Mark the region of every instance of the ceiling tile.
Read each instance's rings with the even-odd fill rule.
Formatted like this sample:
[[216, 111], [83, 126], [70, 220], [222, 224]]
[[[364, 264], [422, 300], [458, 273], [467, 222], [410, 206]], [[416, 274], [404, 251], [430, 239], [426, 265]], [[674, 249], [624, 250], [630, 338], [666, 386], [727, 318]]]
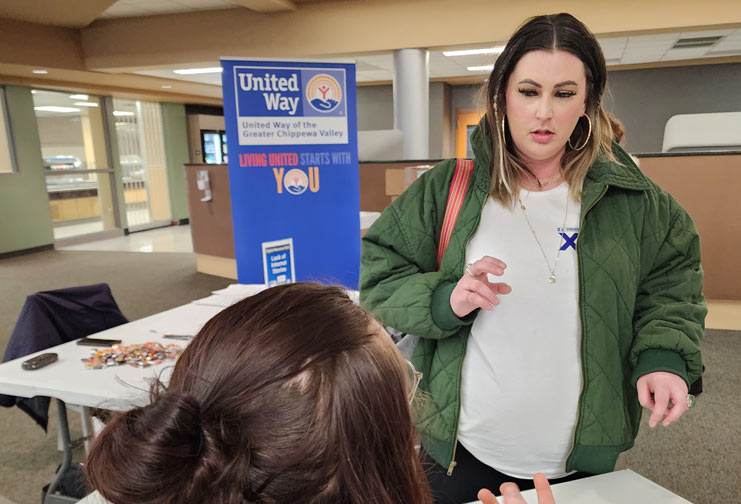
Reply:
[[684, 32], [680, 32], [680, 38], [693, 38], [704, 37], [723, 36], [728, 35], [734, 31], [733, 29], [727, 29], [723, 30], [710, 30], [706, 31]]
[[711, 52], [722, 51], [737, 50], [741, 50], [741, 38], [737, 39], [731, 40], [723, 40], [711, 48]]
[[627, 41], [627, 37], [613, 37], [611, 38], [602, 38], [598, 39], [598, 42], [602, 48], [609, 47], [624, 47]]
[[699, 48], [692, 48], [674, 49], [667, 51], [663, 57], [662, 56], [662, 61], [666, 61], [686, 59], [690, 59], [701, 58], [707, 53], [710, 48], [708, 47], [703, 47]]

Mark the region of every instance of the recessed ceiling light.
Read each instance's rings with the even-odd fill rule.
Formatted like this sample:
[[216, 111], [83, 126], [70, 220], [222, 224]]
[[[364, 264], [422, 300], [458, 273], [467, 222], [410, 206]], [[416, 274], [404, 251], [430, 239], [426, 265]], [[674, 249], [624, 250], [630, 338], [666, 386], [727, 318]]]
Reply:
[[162, 85], [161, 87], [164, 89], [171, 89], [172, 87], [172, 85]]
[[450, 57], [461, 56], [473, 55], [492, 54], [499, 54], [504, 51], [504, 47], [492, 47], [488, 48], [465, 50], [443, 51], [443, 55]]
[[134, 116], [135, 114], [134, 112], [126, 111], [113, 111], [113, 115], [116, 116]]
[[468, 65], [467, 70], [471, 72], [491, 72], [493, 69], [493, 65], [483, 65], [481, 66], [469, 66]]
[[173, 70], [174, 73], [182, 75], [204, 74], [209, 73], [219, 73], [223, 71], [222, 67], [209, 67], [207, 68], [201, 68], [183, 69]]
[[74, 105], [86, 107], [96, 107], [100, 106], [96, 103], [92, 102], [75, 102]]
[[63, 113], [80, 112], [79, 108], [68, 107], [58, 106], [38, 106], [33, 109], [37, 111], [56, 112]]
[[74, 94], [69, 96], [70, 99], [77, 100], [87, 101], [89, 98], [89, 96], [85, 94]]
[[33, 71], [32, 69], [32, 73], [37, 74], [48, 74], [48, 71], [43, 69], [34, 69]]

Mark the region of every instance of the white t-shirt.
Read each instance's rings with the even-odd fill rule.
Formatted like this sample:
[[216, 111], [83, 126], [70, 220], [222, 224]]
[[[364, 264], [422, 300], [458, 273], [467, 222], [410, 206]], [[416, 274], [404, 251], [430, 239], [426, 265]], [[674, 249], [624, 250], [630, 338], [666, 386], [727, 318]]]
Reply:
[[[557, 187], [543, 192], [521, 191], [520, 197], [527, 210], [505, 207], [490, 196], [485, 204], [478, 229], [466, 248], [466, 263], [472, 263], [486, 255], [500, 259], [508, 265], [502, 277], [490, 276], [490, 281], [507, 283], [512, 289], [511, 294], [499, 296], [501, 303], [491, 311], [480, 310], [472, 326], [462, 370], [462, 399], [458, 441], [479, 460], [505, 474], [518, 478], [532, 478], [535, 473], [542, 472], [549, 478], [565, 477], [565, 461], [571, 449], [581, 388], [580, 329], [578, 302], [578, 273], [576, 251], [580, 206], [568, 195], [568, 185], [563, 183]], [[548, 281], [558, 255], [554, 284]], [[542, 251], [527, 222], [526, 215], [542, 247]]]

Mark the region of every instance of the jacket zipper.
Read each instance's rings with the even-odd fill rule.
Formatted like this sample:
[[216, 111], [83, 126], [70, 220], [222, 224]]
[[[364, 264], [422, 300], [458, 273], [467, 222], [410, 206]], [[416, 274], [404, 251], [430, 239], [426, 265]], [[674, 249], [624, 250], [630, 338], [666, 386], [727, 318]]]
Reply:
[[[454, 469], [457, 464], [455, 459], [458, 441], [458, 435], [460, 416], [460, 412], [462, 397], [462, 371], [463, 361], [465, 358], [466, 349], [464, 349], [464, 353], [459, 370], [459, 408], [456, 420], [455, 435], [452, 458], [447, 470], [447, 476], [452, 476]], [[465, 261], [465, 250], [478, 229], [479, 223], [480, 225], [481, 214], [488, 199], [488, 192], [483, 199], [483, 203], [478, 214], [478, 220], [473, 231], [466, 241], [464, 248], [464, 263]], [[460, 276], [462, 276], [464, 271], [460, 271]]]
[[[576, 432], [581, 421], [581, 416], [580, 414], [582, 402], [582, 397], [584, 393], [584, 378], [583, 347], [583, 313], [581, 309], [581, 280], [578, 281], [580, 291], [579, 304], [580, 320], [579, 345], [580, 351], [579, 356], [582, 369], [581, 378], [581, 391], [577, 405], [577, 421], [572, 431], [572, 441], [570, 450], [564, 462], [564, 472], [567, 472], [566, 468], [568, 464], [569, 459], [574, 452]], [[583, 222], [586, 215], [606, 193], [609, 186], [606, 184], [601, 193], [589, 206], [584, 213], [580, 223], [580, 234], [583, 227]], [[577, 253], [579, 274], [579, 278], [583, 277], [582, 266], [582, 260], [577, 248]]]

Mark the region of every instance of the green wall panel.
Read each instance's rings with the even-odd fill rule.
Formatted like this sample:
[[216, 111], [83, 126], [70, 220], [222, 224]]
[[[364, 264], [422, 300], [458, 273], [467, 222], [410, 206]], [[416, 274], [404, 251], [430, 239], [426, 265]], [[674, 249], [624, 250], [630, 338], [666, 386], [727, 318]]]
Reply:
[[9, 120], [14, 142], [18, 168], [18, 172], [11, 174], [0, 174], [0, 254], [53, 244], [53, 233], [48, 198], [46, 189], [40, 143], [31, 91], [28, 87], [7, 86], [5, 89]]

